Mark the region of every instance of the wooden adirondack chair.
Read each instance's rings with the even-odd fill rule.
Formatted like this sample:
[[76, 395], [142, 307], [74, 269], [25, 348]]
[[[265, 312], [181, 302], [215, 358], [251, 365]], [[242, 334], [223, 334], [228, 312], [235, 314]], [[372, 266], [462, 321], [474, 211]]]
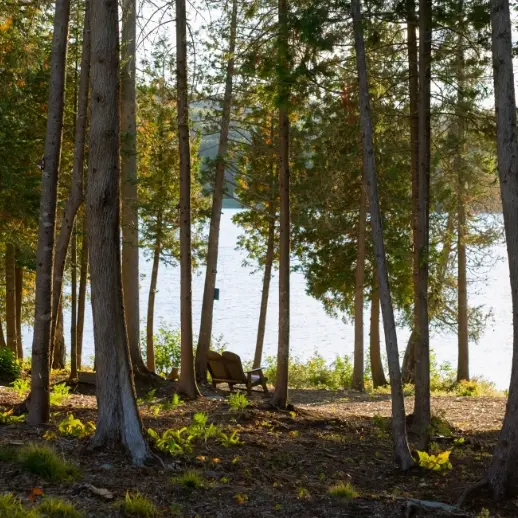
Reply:
[[240, 357], [236, 354], [226, 351], [221, 355], [214, 351], [209, 351], [208, 364], [209, 371], [211, 375], [212, 381], [214, 387], [221, 383], [227, 383], [231, 392], [233, 391], [234, 385], [245, 385], [249, 396], [251, 393], [252, 387], [261, 385], [265, 393], [269, 393], [266, 384], [267, 379], [264, 376], [262, 367], [245, 372], [243, 369]]

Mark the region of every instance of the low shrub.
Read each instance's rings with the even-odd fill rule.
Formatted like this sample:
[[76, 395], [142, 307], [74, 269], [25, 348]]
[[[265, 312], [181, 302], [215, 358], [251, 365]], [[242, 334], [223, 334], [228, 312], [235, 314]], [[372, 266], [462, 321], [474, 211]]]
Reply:
[[18, 457], [22, 468], [26, 471], [37, 475], [47, 480], [54, 481], [61, 481], [70, 480], [78, 477], [79, 473], [78, 468], [74, 465], [60, 458], [54, 450], [46, 445], [28, 444], [21, 449]]
[[[181, 351], [181, 339], [179, 329], [175, 329], [168, 325], [163, 321], [161, 321], [158, 329], [153, 338], [155, 357], [155, 364], [156, 372], [161, 375], [166, 376], [170, 373], [171, 369], [180, 365]], [[142, 354], [145, 361], [146, 359], [146, 337], [143, 332], [141, 340], [142, 346]]]
[[19, 362], [16, 358], [14, 352], [9, 349], [5, 347], [0, 347], [0, 380], [10, 382], [15, 380], [20, 377], [21, 373], [21, 367]]

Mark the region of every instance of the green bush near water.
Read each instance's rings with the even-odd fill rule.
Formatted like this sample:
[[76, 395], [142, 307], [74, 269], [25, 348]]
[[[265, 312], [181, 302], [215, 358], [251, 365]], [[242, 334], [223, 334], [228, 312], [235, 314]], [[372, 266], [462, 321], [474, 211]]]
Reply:
[[9, 349], [5, 347], [0, 347], [0, 380], [4, 381], [11, 382], [15, 380], [20, 377], [21, 373], [21, 367], [19, 362], [16, 358], [15, 354]]

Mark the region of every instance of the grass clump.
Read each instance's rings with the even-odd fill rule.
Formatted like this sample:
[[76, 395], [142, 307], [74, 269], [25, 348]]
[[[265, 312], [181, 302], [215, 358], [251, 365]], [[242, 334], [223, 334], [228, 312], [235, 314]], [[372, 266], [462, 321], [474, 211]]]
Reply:
[[16, 449], [8, 445], [7, 445], [0, 447], [0, 462], [11, 462], [16, 460], [18, 455]]
[[126, 493], [125, 499], [117, 503], [122, 513], [125, 517], [144, 518], [151, 518], [159, 516], [158, 510], [151, 500], [144, 496], [138, 493], [134, 494]]
[[6, 494], [0, 495], [0, 518], [39, 518], [38, 514], [33, 511], [26, 511], [22, 506], [20, 500], [10, 493]]
[[37, 508], [42, 517], [49, 518], [83, 518], [84, 514], [78, 510], [70, 503], [64, 500], [57, 498], [45, 498]]
[[79, 476], [78, 468], [74, 465], [60, 458], [54, 450], [46, 445], [29, 444], [20, 450], [19, 459], [22, 469], [30, 473], [38, 475], [47, 480], [56, 481], [63, 481], [73, 479]]
[[203, 478], [200, 473], [196, 470], [187, 470], [181, 475], [172, 479], [172, 482], [176, 484], [184, 487], [187, 489], [193, 490], [202, 488], [204, 486], [204, 482]]
[[329, 488], [328, 492], [332, 497], [343, 500], [352, 500], [358, 497], [359, 493], [355, 489], [350, 482], [345, 483], [341, 482], [334, 485]]

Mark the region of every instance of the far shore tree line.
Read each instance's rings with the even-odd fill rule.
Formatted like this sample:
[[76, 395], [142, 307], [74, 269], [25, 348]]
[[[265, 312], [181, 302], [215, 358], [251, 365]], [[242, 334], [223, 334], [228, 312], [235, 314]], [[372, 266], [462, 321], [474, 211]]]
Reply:
[[[414, 428], [423, 451], [430, 441], [430, 332], [434, 329], [452, 329], [458, 336], [457, 382], [470, 381], [469, 346], [478, 339], [490, 314], [468, 300], [468, 274], [481, 276], [493, 260], [490, 248], [502, 238], [501, 220], [494, 214], [502, 211], [510, 272], [513, 312], [513, 359], [518, 361], [518, 157], [509, 0], [390, 1], [312, 2], [290, 0], [218, 3], [218, 17], [195, 32], [185, 0], [174, 1], [174, 44], [167, 36], [168, 24], [155, 22], [152, 39], [135, 0], [112, 2], [97, 0], [64, 0], [17, 3], [0, 0], [0, 273], [0, 345], [22, 360], [22, 324], [34, 326], [27, 422], [36, 426], [49, 421], [50, 369], [65, 367], [64, 308], [71, 307], [70, 354], [72, 380], [83, 366], [83, 331], [88, 282], [93, 313], [98, 420], [93, 445], [121, 442], [136, 465], [151, 457], [137, 406], [134, 381], [156, 385], [154, 305], [161, 263], [180, 265], [180, 376], [177, 392], [195, 400], [208, 379], [208, 353], [213, 343], [213, 317], [223, 199], [234, 195], [244, 207], [233, 219], [244, 231], [237, 244], [264, 277], [253, 364], [261, 366], [271, 279], [277, 269], [279, 281], [278, 345], [272, 406], [286, 410], [289, 401], [290, 313], [297, 301], [290, 301], [290, 277], [294, 268], [303, 272], [309, 294], [322, 302], [328, 313], [355, 323], [352, 389], [365, 390], [366, 341], [363, 332], [366, 307], [370, 313], [369, 363], [374, 387], [390, 384], [392, 400], [392, 433], [396, 463], [403, 471], [414, 465], [407, 438], [403, 384], [415, 384]], [[518, 370], [513, 368], [506, 417], [486, 480], [497, 500], [506, 496], [518, 452]], [[143, 248], [152, 263], [145, 332], [141, 329], [139, 249]], [[206, 271], [200, 329], [192, 329], [192, 271], [197, 265]], [[408, 344], [398, 343], [396, 328], [404, 323], [413, 330]], [[151, 51], [139, 62], [137, 48], [142, 36], [153, 42]], [[380, 342], [380, 312], [383, 324], [388, 372], [384, 372]], [[201, 156], [206, 142], [215, 142], [212, 158]], [[199, 9], [212, 9], [212, 2], [199, 2]]]

